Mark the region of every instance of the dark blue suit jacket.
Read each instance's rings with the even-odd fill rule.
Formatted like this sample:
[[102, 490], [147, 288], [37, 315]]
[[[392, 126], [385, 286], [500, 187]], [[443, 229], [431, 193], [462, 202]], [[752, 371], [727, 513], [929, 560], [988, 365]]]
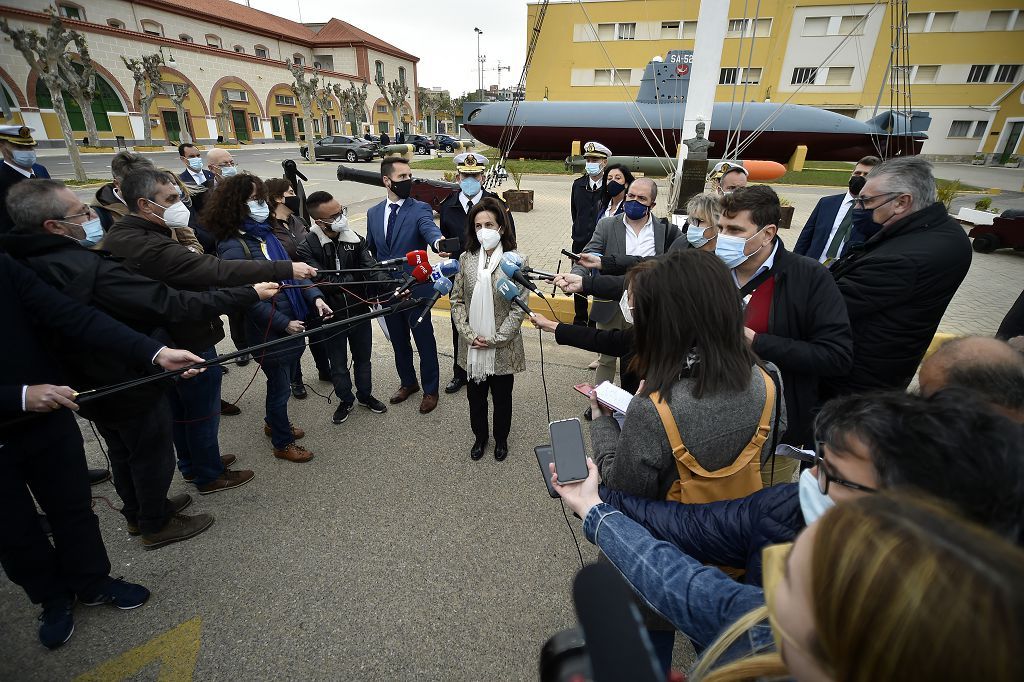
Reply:
[[32, 171], [36, 176], [38, 178], [46, 179], [50, 179], [50, 176], [46, 167], [41, 164], [37, 163], [32, 166]]
[[[367, 246], [378, 261], [404, 257], [409, 251], [424, 250], [432, 246], [444, 236], [433, 220], [433, 212], [429, 204], [408, 197], [398, 211], [390, 247], [388, 246], [384, 233], [388, 200], [386, 200], [370, 208], [367, 213]], [[411, 272], [411, 267], [405, 266], [405, 273]], [[415, 295], [421, 295], [421, 291], [414, 290]], [[429, 287], [428, 283], [420, 287]]]
[[[189, 184], [195, 184], [195, 179], [192, 175], [189, 170], [185, 170], [178, 176], [182, 181]], [[203, 173], [205, 178], [204, 186], [213, 187], [209, 184], [213, 180], [215, 176], [210, 170], [203, 169]]]
[[[819, 200], [807, 222], [793, 250], [794, 253], [818, 260], [825, 249], [834, 224], [835, 220], [846, 194], [846, 193], [824, 197]], [[850, 242], [850, 236], [846, 241]]]

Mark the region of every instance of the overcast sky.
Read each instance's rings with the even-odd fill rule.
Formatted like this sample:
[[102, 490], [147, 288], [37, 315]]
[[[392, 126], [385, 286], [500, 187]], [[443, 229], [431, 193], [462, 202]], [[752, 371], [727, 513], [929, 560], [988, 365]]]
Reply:
[[[301, 22], [325, 22], [335, 16], [421, 59], [417, 67], [418, 83], [425, 87], [440, 86], [449, 90], [454, 97], [477, 88], [477, 38], [473, 27], [482, 29], [481, 52], [487, 59], [484, 65], [484, 87], [498, 83], [498, 71], [491, 70], [499, 63], [512, 69], [500, 71], [500, 84], [504, 87], [518, 82], [526, 52], [526, 2], [522, 0], [434, 0], [430, 2], [343, 2], [323, 0], [249, 0], [250, 7], [300, 21], [299, 6], [301, 2]], [[244, 5], [246, 0], [234, 0]]]

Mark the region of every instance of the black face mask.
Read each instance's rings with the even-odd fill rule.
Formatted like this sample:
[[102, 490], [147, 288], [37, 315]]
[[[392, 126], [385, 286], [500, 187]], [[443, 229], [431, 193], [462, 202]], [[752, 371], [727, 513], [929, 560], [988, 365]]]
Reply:
[[606, 188], [609, 196], [614, 197], [618, 196], [626, 187], [616, 181], [611, 181], [607, 183]]
[[411, 178], [399, 181], [391, 181], [391, 191], [401, 199], [407, 199], [410, 195], [413, 181]]
[[299, 196], [285, 196], [283, 200], [283, 204], [290, 210], [294, 213], [298, 213], [300, 208]]
[[883, 225], [874, 222], [872, 218], [873, 214], [873, 209], [852, 208], [851, 219], [852, 228], [860, 233], [867, 239], [869, 239], [883, 229]]
[[866, 183], [865, 177], [861, 176], [852, 176], [848, 183], [848, 188], [851, 196], [858, 196]]

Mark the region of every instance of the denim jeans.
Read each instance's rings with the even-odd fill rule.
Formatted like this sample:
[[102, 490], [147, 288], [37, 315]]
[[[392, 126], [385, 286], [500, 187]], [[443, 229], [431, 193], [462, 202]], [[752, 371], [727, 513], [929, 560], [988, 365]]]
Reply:
[[[584, 533], [589, 540], [600, 548], [638, 594], [691, 640], [697, 652], [701, 652], [741, 616], [766, 604], [762, 588], [736, 582], [717, 568], [703, 565], [668, 542], [657, 540], [642, 526], [606, 503], [593, 506], [584, 519]], [[722, 663], [753, 653], [758, 653], [774, 648], [771, 627], [766, 622], [754, 626], [730, 648], [721, 659]]]
[[271, 439], [275, 449], [282, 449], [294, 441], [287, 411], [287, 407], [290, 394], [290, 386], [293, 374], [294, 364], [293, 360], [283, 360], [273, 364], [268, 363], [260, 366], [267, 378], [267, 383], [265, 407], [265, 421], [271, 430]]
[[[212, 368], [193, 378], [177, 380], [169, 394], [172, 415], [174, 420], [172, 434], [178, 460], [178, 468], [184, 476], [193, 475], [196, 487], [208, 484], [221, 476], [224, 470], [220, 457], [218, 437], [220, 414], [221, 389], [223, 373], [216, 368]], [[215, 347], [196, 353], [206, 361], [216, 357]]]
[[[339, 400], [352, 403], [357, 398], [362, 402], [366, 402], [372, 394], [372, 366], [371, 362], [372, 344], [372, 330], [370, 321], [365, 321], [344, 332], [327, 332], [327, 339], [324, 343], [329, 357], [330, 371], [336, 394]], [[348, 367], [348, 347], [351, 347], [355, 380], [356, 393], [353, 397], [352, 380]]]

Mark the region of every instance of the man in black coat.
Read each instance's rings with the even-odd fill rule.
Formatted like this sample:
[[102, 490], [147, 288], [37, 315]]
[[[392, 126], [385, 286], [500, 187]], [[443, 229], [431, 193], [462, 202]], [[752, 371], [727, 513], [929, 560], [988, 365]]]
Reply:
[[[238, 287], [221, 291], [179, 292], [163, 284], [133, 273], [103, 252], [86, 249], [78, 243], [86, 234], [81, 224], [94, 217], [83, 203], [59, 181], [42, 180], [13, 187], [7, 199], [15, 225], [13, 233], [0, 236], [0, 248], [25, 264], [50, 285], [79, 302], [97, 308], [148, 336], [168, 338], [163, 328], [169, 322], [216, 319], [221, 313], [247, 309], [263, 295], [269, 297], [278, 287], [273, 284]], [[129, 534], [141, 536], [145, 549], [153, 549], [198, 535], [214, 522], [210, 515], [187, 516], [180, 513], [192, 500], [186, 493], [167, 500], [175, 463], [166, 382], [154, 382], [83, 405], [82, 415], [96, 424], [108, 447], [115, 486], [122, 501]], [[138, 373], [125, 366], [123, 358], [106, 353], [85, 352], [76, 345], [67, 346], [56, 339], [50, 349], [62, 362], [71, 381], [82, 391], [139, 377]]]
[[[5, 323], [9, 333], [0, 335], [0, 461], [0, 562], [7, 577], [23, 588], [32, 602], [44, 606], [39, 629], [40, 641], [49, 648], [57, 648], [69, 639], [74, 629], [72, 611], [76, 598], [86, 605], [113, 604], [124, 610], [142, 605], [150, 596], [147, 588], [109, 577], [110, 566], [91, 501], [82, 436], [70, 410], [78, 410], [76, 391], [67, 385], [59, 364], [47, 350], [43, 339], [56, 334], [93, 351], [117, 353], [126, 363], [139, 368], [157, 364], [166, 369], [178, 369], [201, 360], [192, 353], [171, 349], [119, 323], [100, 312], [79, 304], [49, 287], [31, 271], [5, 255], [0, 255], [0, 290], [6, 294]], [[39, 502], [53, 531], [53, 546], [40, 525], [33, 498]]]
[[[604, 187], [603, 174], [608, 158], [612, 153], [608, 147], [596, 141], [589, 141], [584, 145], [585, 173], [573, 182], [571, 191], [570, 208], [572, 220], [572, 252], [578, 254], [591, 241], [600, 213]], [[576, 297], [574, 304], [575, 313], [574, 324], [589, 325], [588, 302], [585, 298]]]
[[13, 225], [6, 209], [6, 194], [12, 186], [26, 179], [42, 178], [46, 179], [50, 177], [46, 168], [36, 162], [36, 142], [30, 133], [34, 130], [25, 126], [8, 125], [0, 127], [0, 154], [2, 158], [0, 165], [0, 234], [9, 231]]
[[854, 357], [852, 369], [846, 374], [827, 381], [822, 390], [829, 396], [883, 389], [903, 390], [909, 385], [949, 303], [969, 270], [973, 253], [964, 229], [948, 215], [945, 206], [938, 200], [930, 163], [919, 157], [897, 157], [874, 168], [855, 203], [853, 221], [868, 240], [854, 246], [830, 269], [845, 302], [852, 328]]
[[[463, 250], [461, 245], [465, 243], [467, 231], [467, 218], [470, 210], [484, 198], [492, 198], [504, 205], [503, 201], [497, 194], [483, 189], [480, 181], [488, 163], [487, 158], [479, 153], [467, 152], [455, 156], [453, 160], [457, 170], [457, 181], [462, 189], [449, 195], [438, 207], [441, 232], [446, 239], [460, 239], [460, 248], [448, 252], [449, 257], [458, 260]], [[444, 389], [447, 394], [455, 394], [468, 382], [466, 372], [455, 360], [458, 354], [458, 344], [459, 336], [452, 321], [453, 352], [453, 377]], [[506, 209], [506, 215], [511, 233], [515, 237], [515, 223], [511, 212]]]

